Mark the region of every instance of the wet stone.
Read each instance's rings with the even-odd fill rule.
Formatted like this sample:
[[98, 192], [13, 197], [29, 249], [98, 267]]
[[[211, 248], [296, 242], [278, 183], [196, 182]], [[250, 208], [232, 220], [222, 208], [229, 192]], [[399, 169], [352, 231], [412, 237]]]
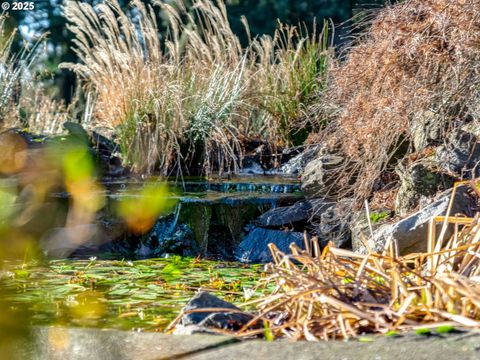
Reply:
[[271, 243], [275, 244], [279, 250], [286, 253], [290, 252], [289, 247], [291, 243], [294, 243], [303, 249], [303, 233], [298, 232], [275, 230], [260, 228], [256, 228], [248, 234], [239, 245], [237, 252], [237, 258], [239, 261], [251, 263], [265, 263], [273, 261], [272, 256], [268, 248], [268, 244]]
[[[238, 330], [248, 323], [253, 317], [253, 315], [241, 312], [239, 308], [234, 305], [219, 298], [207, 292], [198, 292], [181, 311], [187, 312], [182, 318], [180, 323], [175, 330], [175, 334], [186, 334], [207, 332], [211, 329]], [[224, 311], [215, 311], [211, 309], [223, 309]], [[231, 309], [232, 312], [225, 311], [226, 309]], [[190, 311], [199, 311], [197, 312], [189, 312]]]

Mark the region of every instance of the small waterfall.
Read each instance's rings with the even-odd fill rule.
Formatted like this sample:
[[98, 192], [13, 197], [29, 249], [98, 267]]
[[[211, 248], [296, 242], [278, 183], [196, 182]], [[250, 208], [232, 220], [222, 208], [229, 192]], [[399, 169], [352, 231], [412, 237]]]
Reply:
[[[194, 256], [198, 255], [233, 260], [238, 245], [251, 228], [255, 226], [255, 220], [263, 213], [273, 208], [290, 205], [303, 197], [299, 183], [292, 180], [288, 180], [271, 176], [266, 176], [261, 178], [245, 177], [235, 179], [203, 181], [185, 181], [181, 186], [171, 183], [172, 196], [179, 201], [171, 214], [160, 217], [150, 232], [139, 236], [130, 235], [125, 237], [118, 249], [129, 249], [134, 255], [143, 256], [165, 256], [169, 254], [176, 254], [184, 256]], [[114, 209], [113, 203], [124, 196], [130, 196], [125, 190], [130, 186], [118, 183], [108, 187], [110, 203], [109, 208]], [[132, 182], [132, 186], [141, 186], [141, 183]]]

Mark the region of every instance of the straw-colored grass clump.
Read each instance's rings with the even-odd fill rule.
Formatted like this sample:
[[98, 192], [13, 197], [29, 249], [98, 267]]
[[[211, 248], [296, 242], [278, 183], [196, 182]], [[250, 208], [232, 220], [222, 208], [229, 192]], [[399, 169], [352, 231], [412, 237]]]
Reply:
[[52, 134], [61, 132], [63, 123], [71, 119], [71, 115], [74, 105], [66, 106], [61, 102], [53, 99], [46, 95], [46, 91], [35, 78], [35, 67], [39, 52], [39, 48], [43, 43], [45, 36], [41, 36], [31, 45], [24, 45], [18, 52], [14, 53], [11, 48], [16, 35], [17, 28], [10, 33], [6, 33], [5, 21], [7, 16], [0, 14], [0, 130], [13, 127], [26, 128], [33, 132], [45, 134]]
[[[432, 219], [428, 240], [430, 252], [399, 257], [395, 257], [394, 244], [388, 244], [383, 253], [370, 252], [367, 256], [329, 246], [321, 251], [315, 239], [306, 243], [305, 251], [292, 244], [292, 255], [283, 254], [274, 245], [270, 247], [274, 258], [273, 271], [267, 282], [276, 288], [271, 294], [257, 302], [260, 313], [257, 318], [268, 318], [272, 334], [299, 339], [314, 340], [345, 339], [368, 333], [384, 334], [425, 328], [454, 327], [480, 328], [480, 216], [471, 219], [451, 217]], [[437, 238], [434, 232], [436, 222], [455, 223], [455, 231], [453, 237], [444, 241], [442, 231]]]
[[[223, 1], [195, 0], [190, 7], [180, 0], [172, 2], [157, 2], [154, 7], [137, 0], [132, 1], [131, 17], [121, 9], [116, 0], [107, 0], [94, 7], [81, 2], [69, 1], [65, 8], [65, 14], [71, 23], [69, 27], [75, 37], [75, 48], [80, 60], [79, 64], [65, 64], [79, 75], [88, 91], [97, 94], [92, 124], [116, 129], [126, 159], [138, 172], [151, 172], [158, 169], [164, 175], [185, 171], [199, 166], [207, 173], [237, 170], [242, 162], [242, 139], [255, 137], [275, 143], [285, 143], [296, 130], [316, 92], [320, 90], [327, 63], [326, 44], [318, 34], [304, 35], [293, 27], [280, 28], [274, 37], [264, 36], [252, 39], [245, 48], [231, 28]], [[167, 22], [168, 29], [166, 38], [160, 38], [156, 17], [157, 9]], [[245, 30], [249, 32], [245, 18]]]

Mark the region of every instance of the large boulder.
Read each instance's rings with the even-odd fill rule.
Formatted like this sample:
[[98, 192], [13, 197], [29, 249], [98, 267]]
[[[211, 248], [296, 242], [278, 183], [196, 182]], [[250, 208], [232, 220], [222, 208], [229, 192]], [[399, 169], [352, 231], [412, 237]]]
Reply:
[[411, 121], [410, 131], [415, 151], [420, 152], [429, 146], [441, 140], [444, 129], [442, 127], [445, 123], [443, 119], [436, 113], [430, 110], [426, 110], [415, 113]]
[[[453, 189], [450, 189], [439, 196], [437, 200], [415, 213], [393, 224], [386, 224], [377, 229], [374, 233], [368, 240], [368, 245], [374, 252], [382, 252], [388, 239], [392, 239], [396, 247], [398, 255], [405, 255], [411, 253], [427, 251], [428, 241], [428, 224], [432, 218], [446, 215]], [[468, 193], [468, 187], [464, 186], [459, 186], [455, 193], [452, 207], [450, 212], [450, 216], [461, 215], [472, 217], [472, 199]], [[352, 246], [354, 251], [361, 253], [367, 253], [367, 250], [360, 238], [356, 236], [353, 240]], [[448, 238], [453, 234], [454, 229], [453, 225], [449, 225], [445, 237]], [[441, 230], [442, 224], [437, 224], [437, 235]]]
[[395, 200], [395, 211], [398, 215], [403, 216], [413, 211], [418, 206], [427, 201], [439, 191], [450, 188], [453, 184], [451, 178], [434, 170], [436, 166], [433, 161], [427, 159], [410, 164], [406, 167], [400, 166], [396, 169], [401, 180], [401, 184]]
[[324, 209], [319, 213], [319, 217], [316, 228], [316, 234], [322, 246], [326, 246], [330, 241], [334, 243], [337, 248], [349, 248], [351, 243], [351, 232], [349, 226], [352, 215], [351, 211], [352, 205], [352, 201], [349, 199], [344, 199]]
[[305, 167], [309, 162], [315, 158], [319, 150], [319, 145], [315, 145], [309, 147], [289, 160], [280, 167], [279, 172], [284, 175], [297, 176], [301, 174]]
[[239, 261], [253, 263], [264, 263], [271, 262], [273, 259], [268, 247], [269, 242], [275, 244], [280, 251], [288, 253], [290, 252], [289, 247], [292, 242], [303, 248], [303, 233], [298, 232], [275, 230], [260, 228], [254, 228], [243, 240], [239, 245], [237, 251], [237, 258]]

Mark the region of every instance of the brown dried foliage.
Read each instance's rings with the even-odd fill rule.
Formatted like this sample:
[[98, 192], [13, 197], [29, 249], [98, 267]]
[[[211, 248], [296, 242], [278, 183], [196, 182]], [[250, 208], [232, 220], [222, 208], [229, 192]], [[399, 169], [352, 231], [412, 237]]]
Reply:
[[320, 135], [320, 139], [328, 138], [330, 143], [338, 145], [341, 153], [345, 155], [351, 165], [349, 176], [355, 176], [356, 180], [350, 189], [360, 198], [370, 195], [373, 183], [392, 158], [398, 155], [397, 148], [404, 140], [412, 144], [415, 131], [427, 126], [435, 129], [438, 135], [436, 140], [441, 140], [449, 129], [470, 120], [476, 120], [478, 113], [478, 85], [480, 78], [480, 0], [411, 0], [380, 10], [368, 29], [349, 50], [345, 61], [332, 65], [328, 97], [320, 107], [323, 121], [327, 110], [332, 122]]

